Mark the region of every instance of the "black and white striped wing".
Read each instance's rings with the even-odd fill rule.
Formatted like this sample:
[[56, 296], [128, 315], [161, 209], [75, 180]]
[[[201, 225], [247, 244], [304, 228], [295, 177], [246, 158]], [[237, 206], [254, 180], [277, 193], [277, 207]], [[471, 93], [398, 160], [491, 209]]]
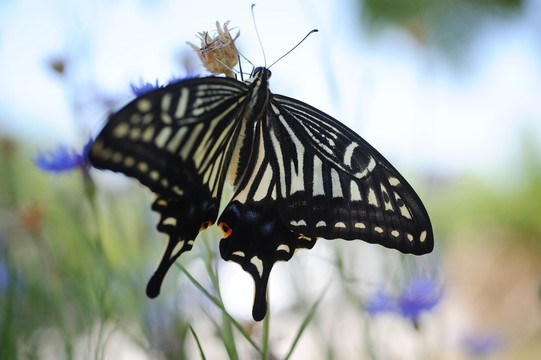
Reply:
[[433, 251], [433, 236], [431, 224], [426, 209], [413, 189], [394, 167], [376, 150], [352, 130], [328, 115], [300, 101], [275, 94], [269, 110], [270, 137], [279, 175], [277, 194], [279, 214], [290, 230], [308, 237], [339, 238], [349, 240], [358, 239], [396, 249], [404, 253], [423, 254]]
[[228, 169], [237, 170], [230, 167], [231, 163], [239, 165], [245, 160], [240, 159], [239, 136], [250, 136], [252, 129], [246, 129], [246, 121], [241, 121], [247, 90], [246, 84], [230, 79], [210, 77], [183, 81], [142, 95], [111, 116], [91, 148], [89, 159], [94, 167], [120, 172], [137, 179], [158, 195], [152, 208], [160, 214], [158, 230], [169, 235], [169, 241], [161, 262], [148, 284], [147, 293], [150, 297], [158, 296], [165, 273], [180, 254], [191, 249], [195, 238], [199, 232], [214, 223], [218, 214], [219, 204]]
[[151, 208], [160, 213], [158, 229], [170, 236], [167, 248], [157, 269], [147, 285], [147, 295], [157, 297], [165, 274], [180, 254], [191, 249], [197, 234], [216, 222], [225, 181], [233, 185], [234, 194], [217, 221], [223, 233], [220, 250], [223, 259], [238, 262], [254, 279], [256, 288], [253, 312], [254, 320], [263, 320], [267, 309], [266, 294], [269, 275], [275, 262], [289, 260], [298, 248], [312, 248], [318, 238], [354, 240], [358, 239], [396, 249], [405, 253], [424, 254], [433, 249], [433, 234], [427, 212], [413, 189], [391, 164], [364, 140], [338, 121], [316, 109], [297, 100], [270, 93], [268, 89], [269, 69], [258, 68], [251, 79], [245, 83], [231, 79], [214, 77], [186, 80], [140, 96], [111, 117], [91, 148], [89, 159], [95, 167], [117, 171], [136, 178], [158, 196]]
[[259, 321], [265, 316], [267, 308], [266, 296], [268, 280], [272, 268], [276, 261], [288, 261], [298, 248], [312, 248], [319, 237], [330, 239], [340, 238], [348, 240], [358, 239], [396, 249], [406, 253], [423, 254], [431, 251], [433, 247], [432, 229], [426, 210], [412, 188], [387, 160], [359, 136], [333, 118], [302, 102], [274, 94], [268, 105], [265, 119], [256, 125], [253, 155], [248, 165], [249, 172], [242, 180], [233, 199], [224, 210], [218, 222], [224, 233], [220, 246], [222, 258], [239, 263], [255, 280], [255, 296], [252, 316]]

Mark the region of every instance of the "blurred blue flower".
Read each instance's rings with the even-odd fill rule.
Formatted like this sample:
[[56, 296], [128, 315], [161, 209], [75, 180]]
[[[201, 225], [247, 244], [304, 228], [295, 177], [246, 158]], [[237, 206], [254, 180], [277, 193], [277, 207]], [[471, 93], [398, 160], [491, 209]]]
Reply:
[[0, 235], [0, 294], [5, 292], [8, 286], [9, 280], [9, 274], [7, 266], [4, 260], [3, 259], [3, 251], [2, 247], [3, 247], [2, 241], [3, 243], [3, 238], [1, 234]]
[[141, 79], [139, 87], [133, 84], [130, 84], [130, 89], [131, 87], [132, 93], [136, 96], [140, 96], [149, 92], [156, 89], [162, 88], [163, 86], [159, 84], [158, 80], [156, 78], [156, 82], [155, 85], [152, 84], [148, 82], [143, 82]]
[[179, 82], [185, 80], [198, 77], [193, 71], [188, 71], [185, 77], [174, 77], [169, 80], [167, 84], [161, 86], [156, 78], [155, 84], [150, 83], [141, 81], [139, 86], [130, 83], [130, 88], [135, 96], [140, 96], [145, 94], [151, 91], [165, 87], [165, 86], [174, 84]]
[[486, 333], [482, 334], [471, 334], [466, 336], [462, 339], [462, 343], [465, 349], [472, 355], [479, 357], [487, 356], [491, 355], [495, 353], [501, 349], [503, 345], [503, 340], [501, 336], [494, 333]]
[[85, 171], [89, 168], [88, 153], [93, 142], [91, 138], [84, 147], [80, 154], [71, 149], [68, 149], [64, 146], [60, 146], [56, 149], [46, 154], [40, 153], [34, 160], [35, 164], [41, 169], [45, 171], [57, 172], [68, 171], [78, 168]]
[[379, 313], [396, 313], [407, 319], [411, 319], [416, 325], [421, 312], [431, 310], [440, 300], [443, 294], [443, 290], [436, 282], [429, 278], [425, 277], [416, 277], [404, 288], [397, 297], [391, 295], [383, 290], [379, 290], [376, 294], [365, 303], [365, 310], [372, 315]]
[[367, 301], [365, 305], [365, 309], [369, 314], [373, 315], [379, 313], [392, 312], [396, 312], [397, 306], [396, 300], [388, 293], [383, 290], [379, 290], [374, 296]]
[[0, 294], [4, 293], [8, 287], [9, 277], [8, 269], [5, 263], [1, 258], [0, 260]]
[[443, 289], [433, 280], [427, 277], [416, 277], [402, 291], [398, 299], [398, 306], [400, 313], [403, 317], [408, 318], [416, 322], [418, 319], [421, 312], [431, 310], [440, 300], [443, 294]]

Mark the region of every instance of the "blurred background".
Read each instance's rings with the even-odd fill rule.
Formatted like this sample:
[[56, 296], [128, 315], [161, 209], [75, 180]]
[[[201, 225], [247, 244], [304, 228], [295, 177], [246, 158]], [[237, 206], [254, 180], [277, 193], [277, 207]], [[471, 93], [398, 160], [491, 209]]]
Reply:
[[[241, 358], [298, 359], [539, 359], [541, 349], [541, 0], [426, 0], [394, 1], [318, 0], [258, 1], [254, 10], [262, 46], [257, 37], [250, 10], [251, 1], [98, 0], [73, 2], [69, 1], [0, 0], [0, 359], [142, 359]], [[59, 147], [80, 153], [88, 139], [100, 131], [108, 115], [134, 98], [129, 85], [164, 83], [190, 73], [206, 75], [186, 40], [198, 45], [197, 32], [206, 31], [215, 36], [216, 21], [231, 20], [232, 33], [241, 32], [236, 46], [255, 66], [270, 65], [316, 27], [320, 31], [272, 67], [271, 91], [307, 102], [347, 124], [375, 147], [408, 179], [425, 203], [434, 225], [435, 251], [418, 258], [366, 243], [320, 240], [312, 251], [299, 251], [291, 261], [275, 265], [270, 284], [271, 323], [254, 323], [251, 317], [253, 283], [238, 265], [221, 261], [218, 250], [219, 233], [205, 233], [179, 261], [195, 280], [173, 266], [158, 299], [147, 299], [143, 290], [167, 242], [155, 229], [158, 217], [150, 211], [152, 195], [135, 181], [116, 174], [78, 168], [61, 172], [42, 171], [35, 162], [36, 157], [58, 154]], [[420, 314], [412, 316], [402, 306], [406, 300]], [[222, 300], [229, 317], [211, 299]], [[387, 306], [389, 298], [403, 311]], [[243, 61], [243, 70], [250, 71], [251, 65]], [[206, 296], [196, 284], [210, 291]]]

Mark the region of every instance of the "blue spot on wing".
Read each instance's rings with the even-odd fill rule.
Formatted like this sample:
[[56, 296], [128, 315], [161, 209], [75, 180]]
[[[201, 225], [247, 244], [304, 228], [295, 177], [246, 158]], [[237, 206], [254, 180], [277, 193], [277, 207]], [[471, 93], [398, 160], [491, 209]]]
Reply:
[[274, 221], [270, 221], [266, 223], [261, 227], [261, 232], [265, 235], [272, 233], [275, 227], [275, 223]]
[[240, 211], [235, 203], [233, 203], [228, 206], [228, 209], [234, 213], [236, 217], [236, 219], [239, 219], [240, 217]]
[[246, 220], [251, 221], [249, 222], [254, 222], [259, 218], [259, 214], [257, 212], [253, 211], [247, 211], [245, 215]]

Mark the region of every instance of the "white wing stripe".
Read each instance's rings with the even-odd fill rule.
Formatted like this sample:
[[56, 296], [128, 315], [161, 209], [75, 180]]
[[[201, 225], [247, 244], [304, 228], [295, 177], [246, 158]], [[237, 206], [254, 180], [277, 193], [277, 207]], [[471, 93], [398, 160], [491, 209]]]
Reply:
[[352, 163], [352, 159], [354, 150], [359, 146], [357, 143], [353, 142], [346, 148], [344, 155], [344, 164], [348, 166], [349, 167], [351, 167]]
[[275, 153], [278, 160], [279, 174], [281, 174], [281, 176], [279, 176], [280, 185], [280, 189], [282, 198], [286, 198], [286, 193], [285, 176], [282, 174], [285, 174], [284, 164], [283, 160], [283, 156], [280, 144], [274, 132], [271, 128], [270, 135]]
[[323, 185], [323, 178], [322, 163], [321, 159], [317, 156], [314, 156], [313, 163], [314, 166], [313, 171], [313, 196], [324, 195], [325, 195], [325, 193]]
[[332, 196], [334, 198], [338, 198], [343, 197], [343, 194], [339, 176], [338, 172], [333, 168], [331, 170]]
[[180, 119], [178, 118], [183, 118], [186, 112], [188, 103], [189, 96], [189, 92], [188, 88], [185, 87], [181, 89], [180, 95], [177, 107], [175, 114], [175, 118]]

